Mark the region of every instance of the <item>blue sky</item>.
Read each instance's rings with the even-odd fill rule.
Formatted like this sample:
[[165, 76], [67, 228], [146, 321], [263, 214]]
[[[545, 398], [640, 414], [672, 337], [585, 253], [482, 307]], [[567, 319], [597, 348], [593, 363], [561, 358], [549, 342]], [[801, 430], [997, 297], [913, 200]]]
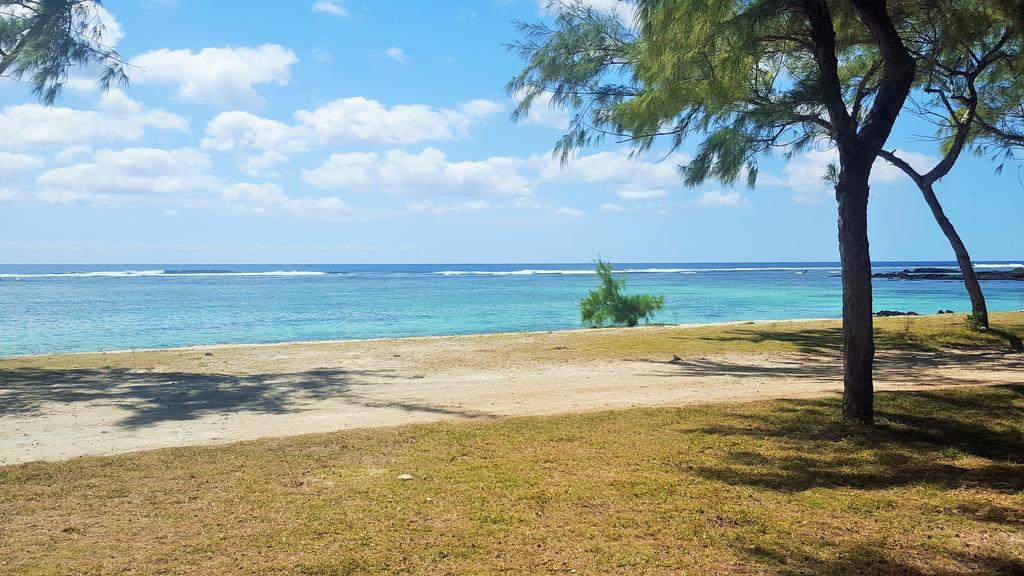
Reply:
[[[130, 87], [101, 95], [87, 77], [74, 78], [54, 109], [34, 105], [24, 85], [0, 84], [0, 263], [189, 263], [585, 262], [599, 254], [615, 261], [658, 262], [837, 260], [835, 202], [819, 178], [831, 152], [814, 152], [787, 163], [780, 158], [764, 161], [758, 188], [708, 186], [687, 190], [674, 175], [675, 164], [686, 161], [686, 149], [662, 161], [664, 150], [630, 161], [627, 149], [613, 145], [585, 151], [563, 169], [549, 155], [565, 118], [559, 111], [543, 109], [523, 123], [509, 121], [512, 104], [503, 87], [521, 64], [503, 45], [516, 39], [513, 20], [542, 20], [537, 0], [413, 1], [358, 0], [277, 2], [176, 0], [106, 1], [118, 50], [135, 64]], [[1024, 189], [1015, 166], [996, 176], [991, 161], [965, 156], [937, 190], [976, 259], [1022, 258], [1020, 214], [1024, 213]], [[951, 259], [950, 251], [915, 187], [892, 167], [877, 165], [871, 203], [872, 256], [877, 260]], [[903, 118], [889, 144], [922, 166], [938, 155], [928, 126]]]

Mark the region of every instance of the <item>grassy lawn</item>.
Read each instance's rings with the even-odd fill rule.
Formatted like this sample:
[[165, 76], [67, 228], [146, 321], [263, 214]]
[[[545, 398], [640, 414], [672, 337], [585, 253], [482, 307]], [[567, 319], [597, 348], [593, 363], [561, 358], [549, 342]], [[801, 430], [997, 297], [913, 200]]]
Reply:
[[[679, 409], [642, 409], [482, 423], [434, 424], [337, 433], [0, 468], [0, 574], [527, 574], [531, 573], [584, 574], [1024, 574], [1024, 386], [877, 395], [879, 424], [869, 429], [838, 421], [838, 400], [785, 401]], [[403, 472], [416, 476], [411, 482], [396, 480]]]

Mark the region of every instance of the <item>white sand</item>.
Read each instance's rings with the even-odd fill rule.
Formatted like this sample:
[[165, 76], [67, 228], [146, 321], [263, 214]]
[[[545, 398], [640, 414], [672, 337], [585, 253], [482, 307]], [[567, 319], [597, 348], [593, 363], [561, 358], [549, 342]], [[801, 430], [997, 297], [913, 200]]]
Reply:
[[[672, 356], [629, 360], [596, 360], [558, 352], [586, 334], [569, 332], [253, 346], [233, 346], [1, 360], [0, 365], [0, 464], [111, 454], [163, 447], [229, 442], [255, 438], [442, 420], [480, 419], [640, 406], [664, 406], [774, 398], [795, 398], [838, 394], [841, 390], [840, 360], [834, 355], [733, 353], [686, 357], [682, 363], [665, 362]], [[891, 390], [1024, 382], [1024, 363], [1020, 354], [945, 352], [940, 354], [882, 353], [877, 358], [876, 389]], [[532, 360], [530, 350], [544, 351]]]

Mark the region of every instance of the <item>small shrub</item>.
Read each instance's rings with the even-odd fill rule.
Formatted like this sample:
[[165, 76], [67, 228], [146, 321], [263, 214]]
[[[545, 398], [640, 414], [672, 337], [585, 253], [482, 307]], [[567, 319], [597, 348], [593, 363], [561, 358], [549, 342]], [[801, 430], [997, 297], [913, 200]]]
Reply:
[[972, 312], [972, 313], [966, 316], [966, 323], [969, 329], [976, 331], [988, 331], [988, 320], [987, 315], [980, 315]]
[[615, 278], [610, 264], [599, 259], [596, 262], [596, 271], [601, 285], [580, 302], [581, 319], [584, 324], [593, 327], [600, 327], [606, 324], [616, 325], [635, 326], [642, 321], [646, 321], [665, 304], [663, 296], [639, 295], [625, 295], [621, 293], [625, 288], [625, 276]]

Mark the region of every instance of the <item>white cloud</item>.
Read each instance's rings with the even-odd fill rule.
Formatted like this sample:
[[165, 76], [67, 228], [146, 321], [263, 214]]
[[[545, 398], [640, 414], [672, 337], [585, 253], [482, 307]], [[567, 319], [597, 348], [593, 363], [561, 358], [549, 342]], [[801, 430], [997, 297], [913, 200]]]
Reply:
[[340, 0], [318, 0], [313, 3], [311, 8], [314, 13], [322, 13], [332, 15], [338, 17], [346, 17], [348, 14]]
[[621, 189], [617, 191], [617, 195], [621, 198], [628, 200], [646, 200], [661, 199], [668, 196], [668, 192], [660, 189], [654, 189], [636, 188], [629, 186]]
[[24, 154], [0, 152], [0, 174], [11, 174], [29, 172], [40, 168], [45, 165], [45, 160], [40, 157]]
[[496, 102], [485, 100], [473, 100], [449, 109], [420, 105], [397, 105], [390, 108], [376, 101], [360, 97], [338, 99], [312, 111], [302, 110], [295, 113], [296, 124], [289, 124], [257, 116], [248, 112], [234, 111], [221, 113], [208, 124], [202, 148], [209, 150], [273, 150], [284, 153], [304, 151], [316, 146], [344, 143], [412, 144], [430, 140], [443, 140], [464, 137], [473, 125], [502, 110], [503, 106]]
[[232, 111], [219, 114], [208, 123], [206, 130], [206, 136], [202, 142], [202, 149], [223, 151], [239, 149], [270, 150], [281, 152], [290, 152], [303, 151], [309, 148], [308, 137], [302, 131], [285, 123], [261, 117], [242, 111]]
[[477, 212], [491, 208], [490, 204], [483, 200], [477, 200], [453, 202], [436, 202], [429, 200], [422, 200], [424, 201], [411, 202], [406, 205], [409, 210], [416, 212], [421, 212], [435, 214], [441, 214], [471, 212]]
[[243, 155], [240, 162], [239, 169], [245, 174], [252, 177], [261, 178], [267, 178], [280, 177], [279, 173], [273, 170], [276, 166], [287, 163], [289, 161], [288, 157], [276, 151], [270, 150], [261, 154]]
[[141, 69], [133, 75], [133, 80], [141, 84], [149, 83], [177, 85], [177, 97], [188, 101], [226, 106], [254, 107], [263, 105], [263, 100], [253, 87], [258, 84], [275, 83], [282, 86], [287, 84], [290, 77], [290, 67], [298, 61], [293, 51], [276, 44], [266, 44], [258, 47], [205, 48], [196, 53], [189, 49], [176, 50], [161, 49], [145, 53], [132, 59], [131, 63]]
[[712, 191], [706, 192], [698, 199], [697, 203], [702, 206], [711, 207], [719, 207], [732, 208], [749, 204], [749, 200], [742, 196], [737, 192], [724, 193], [720, 191]]
[[566, 206], [562, 206], [555, 209], [553, 213], [560, 216], [564, 216], [572, 218], [579, 218], [585, 216], [585, 213], [581, 210], [574, 208]]
[[383, 52], [384, 55], [396, 61], [404, 63], [408, 59], [403, 49], [396, 47], [390, 47]]
[[128, 148], [121, 150], [106, 149], [97, 151], [90, 161], [50, 170], [39, 176], [36, 183], [43, 191], [40, 197], [48, 201], [59, 203], [80, 202], [87, 199], [116, 194], [142, 196], [158, 194], [171, 194], [211, 188], [219, 184], [219, 180], [208, 173], [214, 164], [206, 154], [193, 148], [185, 148], [170, 150], [155, 148]]
[[300, 110], [294, 116], [302, 127], [312, 132], [314, 139], [323, 144], [342, 142], [370, 142], [396, 144], [408, 144], [432, 140], [445, 140], [465, 136], [472, 125], [502, 110], [503, 106], [496, 102], [485, 100], [474, 100], [460, 104], [455, 109], [440, 109], [425, 105], [397, 105], [389, 108], [379, 102], [361, 97], [339, 99], [313, 111]]
[[[811, 151], [794, 157], [785, 166], [781, 177], [769, 174], [764, 175], [757, 181], [760, 185], [789, 188], [797, 192], [793, 197], [794, 202], [805, 204], [810, 203], [819, 203], [834, 196], [833, 185], [823, 179], [829, 163], [839, 164], [838, 152], [834, 149]], [[871, 185], [900, 182], [909, 182], [908, 177], [900, 170], [883, 159], [878, 158], [872, 168]], [[916, 170], [923, 172], [929, 170], [939, 159], [922, 153], [897, 150], [898, 155], [909, 162]]]
[[605, 212], [621, 212], [626, 211], [624, 207], [618, 204], [614, 203], [606, 203], [601, 205], [601, 210]]
[[687, 154], [673, 153], [656, 162], [649, 162], [641, 158], [630, 157], [629, 151], [625, 150], [606, 151], [575, 157], [565, 166], [560, 166], [557, 160], [549, 158], [542, 170], [541, 174], [544, 179], [550, 181], [584, 182], [593, 183], [603, 182], [617, 183], [637, 189], [657, 189], [680, 185], [676, 165], [689, 163], [690, 158]]
[[[551, 127], [563, 131], [569, 127], [570, 121], [570, 114], [564, 109], [556, 105], [552, 104], [550, 93], [545, 92], [536, 96], [531, 103], [530, 109], [526, 117], [522, 119], [522, 123]], [[522, 96], [521, 92], [514, 95], [514, 99], [518, 101]]]
[[273, 183], [235, 183], [221, 192], [222, 199], [243, 210], [252, 212], [261, 213], [276, 209], [281, 209], [297, 212], [322, 212], [345, 213], [350, 211], [341, 199], [335, 196], [327, 196], [315, 198], [305, 197], [292, 197], [287, 195], [281, 186]]
[[57, 162], [62, 163], [71, 163], [84, 160], [92, 156], [93, 150], [90, 146], [82, 145], [73, 145], [62, 148], [54, 157]]
[[616, 14], [627, 23], [631, 23], [635, 20], [636, 12], [636, 7], [634, 2], [630, 0], [537, 0], [538, 7], [542, 15], [548, 15], [560, 11], [560, 7], [575, 6], [587, 7], [599, 12], [612, 13]]
[[377, 190], [395, 193], [426, 193], [439, 195], [528, 196], [532, 194], [532, 183], [520, 172], [527, 162], [521, 158], [494, 157], [479, 161], [449, 162], [443, 152], [434, 148], [427, 148], [419, 153], [410, 153], [403, 150], [392, 150], [383, 154], [373, 153], [334, 154], [318, 168], [303, 171], [302, 179], [311, 185], [322, 188]]
[[119, 43], [124, 37], [124, 30], [116, 18], [105, 8], [101, 5], [94, 2], [87, 2], [86, 7], [91, 12], [90, 17], [100, 25], [93, 29], [92, 40], [98, 44], [111, 48], [116, 48]]
[[134, 141], [142, 138], [148, 129], [188, 132], [189, 122], [184, 117], [161, 110], [151, 110], [126, 96], [122, 91], [115, 89], [102, 96], [96, 110], [82, 110], [63, 107], [47, 107], [36, 104], [28, 104], [5, 107], [0, 115], [0, 132], [6, 136], [0, 142], [0, 147], [8, 150], [55, 145], [66, 146], [115, 141]]
[[12, 203], [18, 195], [16, 191], [8, 188], [0, 188], [0, 204], [8, 204]]

